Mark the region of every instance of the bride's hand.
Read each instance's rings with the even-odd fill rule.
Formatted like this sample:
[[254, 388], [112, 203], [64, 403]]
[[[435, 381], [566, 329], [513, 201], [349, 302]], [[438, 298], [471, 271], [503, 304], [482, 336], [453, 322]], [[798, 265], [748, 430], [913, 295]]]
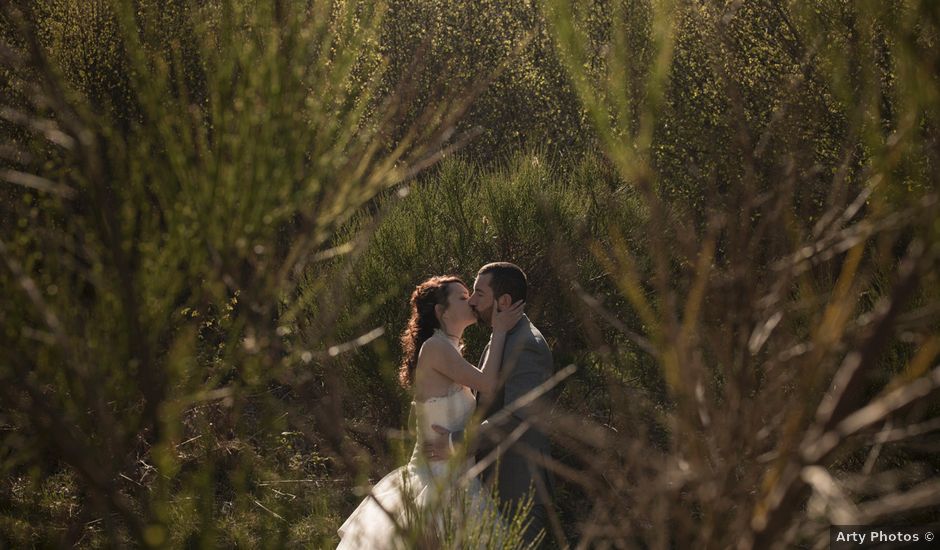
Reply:
[[511, 305], [507, 310], [500, 310], [497, 304], [493, 306], [497, 309], [493, 315], [492, 325], [494, 332], [507, 332], [512, 329], [521, 318], [524, 312], [524, 301], [521, 300]]

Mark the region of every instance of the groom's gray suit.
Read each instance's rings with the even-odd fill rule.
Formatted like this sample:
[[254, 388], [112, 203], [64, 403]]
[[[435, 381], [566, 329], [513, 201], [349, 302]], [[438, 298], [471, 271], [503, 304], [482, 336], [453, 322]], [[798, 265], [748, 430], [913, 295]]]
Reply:
[[[552, 354], [541, 332], [524, 316], [507, 334], [503, 354], [500, 377], [502, 381], [493, 400], [486, 409], [477, 448], [477, 460], [481, 460], [492, 451], [535, 412], [532, 407], [522, 408], [497, 424], [494, 415], [550, 378], [553, 374]], [[530, 542], [540, 529], [546, 528], [547, 514], [545, 503], [549, 501], [552, 487], [551, 477], [534, 457], [549, 458], [550, 446], [548, 438], [543, 432], [530, 426], [517, 441], [508, 447], [495, 466], [488, 468], [482, 475], [484, 482], [490, 483], [495, 479], [500, 502], [515, 505], [526, 497], [531, 487], [535, 490], [533, 508], [531, 514], [532, 523], [524, 538]], [[489, 350], [488, 344], [478, 364], [483, 365]]]

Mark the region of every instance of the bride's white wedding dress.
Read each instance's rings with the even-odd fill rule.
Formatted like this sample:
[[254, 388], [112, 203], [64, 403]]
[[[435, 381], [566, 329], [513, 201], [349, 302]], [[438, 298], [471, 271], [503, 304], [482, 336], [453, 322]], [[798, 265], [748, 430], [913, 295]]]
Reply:
[[338, 549], [395, 549], [412, 547], [408, 540], [409, 532], [413, 535], [416, 522], [427, 522], [430, 515], [438, 537], [449, 538], [453, 535], [441, 534], [456, 522], [467, 524], [466, 512], [469, 505], [472, 517], [489, 516], [491, 526], [479, 526], [476, 530], [481, 531], [472, 536], [476, 546], [486, 547], [491, 545], [480, 538], [493, 540], [494, 530], [502, 531], [493, 500], [484, 493], [479, 481], [475, 477], [462, 484], [457, 480], [468, 464], [458, 465], [445, 461], [427, 462], [421, 453], [424, 442], [437, 435], [430, 426], [437, 424], [451, 431], [463, 430], [475, 410], [476, 401], [471, 389], [454, 383], [447, 395], [414, 402], [417, 422], [417, 441], [410, 461], [382, 478], [338, 530], [341, 540]]

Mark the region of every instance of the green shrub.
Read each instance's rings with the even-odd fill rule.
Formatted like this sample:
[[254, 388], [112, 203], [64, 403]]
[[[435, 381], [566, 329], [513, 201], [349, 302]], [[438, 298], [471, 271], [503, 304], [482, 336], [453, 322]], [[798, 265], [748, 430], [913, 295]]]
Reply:
[[[75, 484], [79, 510], [64, 520], [52, 504], [21, 508], [6, 489], [0, 507], [6, 524], [41, 526], [15, 539], [37, 545], [71, 545], [94, 538], [110, 545], [179, 546], [319, 544], [334, 537], [332, 519], [315, 515], [335, 508], [332, 468], [343, 468], [334, 453], [328, 467], [308, 459], [328, 448], [330, 419], [309, 424], [310, 409], [289, 393], [321, 391], [297, 381], [327, 363], [331, 331], [302, 326], [288, 333], [278, 305], [295, 292], [299, 272], [320, 262], [337, 228], [378, 193], [401, 180], [441, 146], [453, 123], [446, 115], [431, 118], [389, 153], [379, 120], [390, 112], [371, 106], [382, 75], [376, 48], [383, 7], [372, 2], [261, 3], [245, 1], [93, 2], [89, 1], [5, 2], [2, 12], [2, 179], [15, 185], [3, 188], [0, 285], [4, 296], [0, 334], [3, 438], [2, 483], [17, 483], [27, 472], [40, 478], [68, 479]], [[286, 460], [271, 434], [302, 431], [305, 444]], [[290, 498], [266, 483], [305, 474]]]

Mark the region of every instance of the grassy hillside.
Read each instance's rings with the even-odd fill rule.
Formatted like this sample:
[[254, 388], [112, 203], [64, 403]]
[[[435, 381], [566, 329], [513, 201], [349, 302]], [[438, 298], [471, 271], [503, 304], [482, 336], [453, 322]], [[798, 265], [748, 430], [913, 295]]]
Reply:
[[[470, 281], [483, 262], [508, 259], [523, 267], [533, 286], [526, 310], [552, 346], [557, 368], [576, 366], [539, 418], [553, 438], [556, 501], [547, 538], [552, 546], [764, 548], [826, 541], [830, 524], [923, 523], [938, 520], [938, 334], [940, 49], [940, 7], [934, 2], [602, 2], [250, 1], [15, 0], [0, 6], [0, 517], [0, 546], [329, 547], [337, 542], [335, 530], [377, 478], [408, 459], [410, 396], [395, 380], [410, 290], [427, 275], [455, 273]], [[467, 333], [467, 357], [475, 362], [488, 335], [476, 327]]]

